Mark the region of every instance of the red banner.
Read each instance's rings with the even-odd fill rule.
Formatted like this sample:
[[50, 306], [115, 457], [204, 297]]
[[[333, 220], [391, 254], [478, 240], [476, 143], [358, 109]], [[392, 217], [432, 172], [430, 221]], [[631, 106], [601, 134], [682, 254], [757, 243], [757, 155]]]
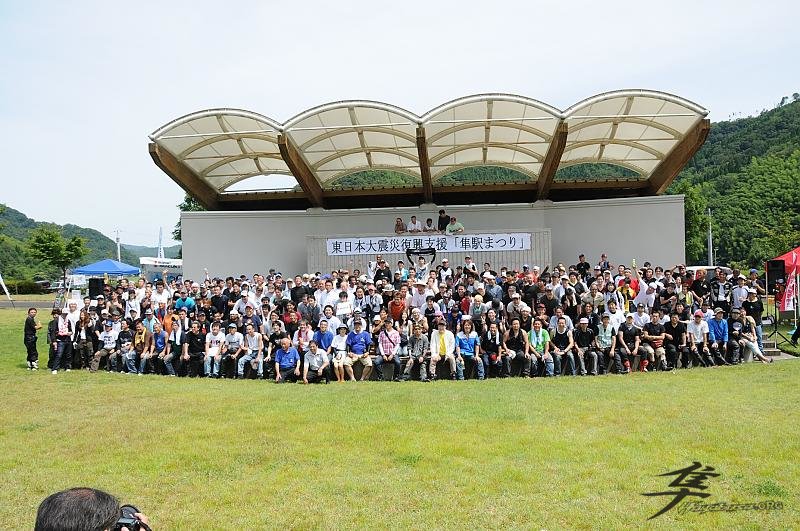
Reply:
[[795, 301], [797, 289], [796, 280], [798, 272], [797, 265], [797, 253], [792, 251], [792, 262], [789, 271], [784, 295], [781, 301], [780, 307], [781, 311], [794, 311], [795, 307]]

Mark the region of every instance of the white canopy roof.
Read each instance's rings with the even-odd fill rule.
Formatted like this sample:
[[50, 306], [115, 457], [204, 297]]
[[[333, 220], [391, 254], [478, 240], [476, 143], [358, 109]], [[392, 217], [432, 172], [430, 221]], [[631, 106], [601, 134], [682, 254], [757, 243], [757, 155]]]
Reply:
[[[582, 101], [563, 111], [534, 99], [506, 94], [484, 94], [455, 99], [420, 116], [390, 104], [368, 101], [342, 101], [310, 109], [282, 123], [253, 112], [234, 109], [213, 109], [196, 112], [169, 122], [151, 135], [151, 140], [215, 193], [224, 195], [232, 185], [255, 176], [278, 174], [294, 175], [305, 190], [318, 187], [323, 192], [334, 189], [338, 178], [365, 170], [390, 170], [411, 177], [399, 186], [411, 188], [435, 187], [441, 178], [457, 169], [478, 166], [501, 166], [521, 172], [515, 182], [536, 183], [558, 131], [567, 130], [566, 143], [550, 171], [578, 164], [603, 163], [627, 168], [638, 175], [633, 180], [647, 180], [670, 153], [705, 117], [709, 111], [683, 98], [661, 92], [645, 90], [624, 90], [601, 94]], [[298, 153], [300, 161], [286, 161], [289, 151]]]

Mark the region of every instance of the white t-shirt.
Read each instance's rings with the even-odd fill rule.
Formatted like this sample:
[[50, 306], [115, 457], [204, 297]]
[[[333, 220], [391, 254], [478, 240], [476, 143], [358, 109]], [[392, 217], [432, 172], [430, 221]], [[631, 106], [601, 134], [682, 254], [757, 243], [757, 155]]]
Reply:
[[220, 331], [215, 334], [211, 332], [207, 333], [206, 338], [206, 343], [209, 348], [208, 349], [209, 355], [216, 356], [220, 351], [221, 347], [225, 340], [225, 334]]
[[243, 337], [240, 332], [236, 332], [232, 334], [227, 334], [225, 337], [225, 343], [227, 347], [229, 353], [234, 353], [243, 343]]
[[409, 222], [407, 226], [407, 231], [411, 232], [412, 231], [422, 231], [423, 227], [422, 223], [418, 220], [415, 222]]
[[701, 320], [699, 324], [692, 319], [687, 325], [687, 334], [692, 334], [692, 338], [690, 341], [697, 343], [702, 343], [704, 336], [705, 338], [704, 334], [708, 334], [709, 330], [707, 322], [705, 320]]

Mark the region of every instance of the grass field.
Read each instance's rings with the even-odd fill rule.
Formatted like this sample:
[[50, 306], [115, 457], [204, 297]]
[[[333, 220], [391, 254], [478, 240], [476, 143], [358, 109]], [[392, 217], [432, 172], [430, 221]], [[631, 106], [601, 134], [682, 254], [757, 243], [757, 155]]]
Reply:
[[[31, 528], [37, 504], [49, 493], [78, 484], [101, 487], [142, 508], [157, 529], [347, 528], [619, 528], [624, 526], [678, 528], [792, 528], [800, 526], [800, 416], [796, 413], [800, 360], [683, 372], [586, 378], [418, 383], [360, 383], [309, 387], [252, 381], [213, 381], [101, 374], [26, 372], [21, 336], [24, 311], [0, 310], [0, 455], [0, 523], [7, 529]], [[672, 511], [648, 521], [670, 498], [640, 495], [668, 490], [671, 479], [656, 475], [689, 466], [694, 460], [715, 467], [720, 476], [708, 479], [709, 502], [782, 501], [783, 510], [695, 514]]]

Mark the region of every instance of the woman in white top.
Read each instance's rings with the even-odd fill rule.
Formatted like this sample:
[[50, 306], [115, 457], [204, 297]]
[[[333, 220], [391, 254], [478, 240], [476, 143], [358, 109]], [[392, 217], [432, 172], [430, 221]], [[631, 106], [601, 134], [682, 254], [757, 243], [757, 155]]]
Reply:
[[345, 382], [345, 370], [350, 380], [354, 380], [350, 359], [347, 355], [347, 348], [346, 344], [349, 328], [344, 324], [340, 324], [337, 329], [337, 333], [334, 337], [331, 344], [331, 354], [333, 367], [337, 382]]

